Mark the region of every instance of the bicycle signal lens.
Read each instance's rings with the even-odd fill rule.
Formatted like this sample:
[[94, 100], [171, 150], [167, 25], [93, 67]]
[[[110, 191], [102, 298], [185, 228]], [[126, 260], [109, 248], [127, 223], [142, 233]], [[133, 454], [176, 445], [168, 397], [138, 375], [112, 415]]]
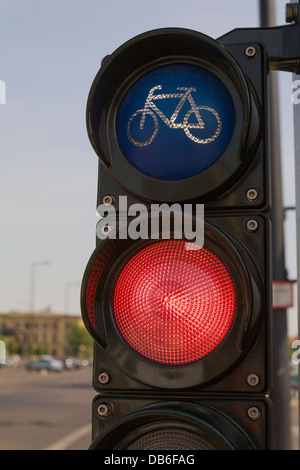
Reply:
[[119, 108], [116, 121], [116, 127], [119, 144], [124, 155], [134, 166], [147, 175], [164, 180], [180, 180], [199, 174], [215, 163], [222, 156], [229, 143], [233, 133], [235, 122], [235, 114], [233, 102], [229, 92], [221, 80], [208, 70], [198, 66], [178, 63], [162, 66], [150, 71], [137, 80], [124, 96]]
[[220, 345], [228, 333], [234, 321], [236, 309], [236, 295], [234, 283], [229, 272], [223, 263], [214, 252], [204, 247], [199, 250], [186, 250], [184, 240], [164, 240], [147, 246], [135, 254], [126, 264], [119, 275], [114, 287], [113, 304], [114, 321], [121, 336], [127, 345], [138, 354], [149, 361], [166, 366], [176, 366], [190, 364], [205, 357]]

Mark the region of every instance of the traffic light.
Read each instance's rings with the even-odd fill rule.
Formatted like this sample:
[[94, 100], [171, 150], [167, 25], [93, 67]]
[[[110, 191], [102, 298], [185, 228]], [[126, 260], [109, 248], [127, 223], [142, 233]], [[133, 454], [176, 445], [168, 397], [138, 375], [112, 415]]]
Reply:
[[268, 395], [271, 390], [271, 293], [272, 279], [269, 211], [271, 206], [268, 140], [268, 56], [262, 43], [225, 42], [227, 46], [198, 32], [177, 28], [168, 28], [145, 33], [129, 41], [104, 60], [91, 88], [87, 108], [87, 125], [90, 141], [99, 158], [97, 208], [102, 217], [97, 227], [96, 248], [90, 259], [83, 278], [81, 302], [84, 322], [95, 341], [93, 386], [99, 394], [93, 402], [93, 449], [193, 450], [202, 449], [267, 449], [271, 447], [271, 404]]

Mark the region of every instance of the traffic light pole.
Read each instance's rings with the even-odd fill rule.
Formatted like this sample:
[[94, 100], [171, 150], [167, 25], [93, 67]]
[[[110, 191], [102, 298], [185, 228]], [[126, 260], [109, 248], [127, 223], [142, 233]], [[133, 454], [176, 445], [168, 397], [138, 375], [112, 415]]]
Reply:
[[[289, 397], [289, 372], [287, 330], [287, 315], [286, 310], [273, 310], [273, 354], [274, 362], [272, 399], [274, 406], [274, 445], [276, 450], [286, 450], [290, 449], [290, 420]], [[270, 76], [270, 115], [272, 168], [272, 195], [273, 201], [271, 215], [274, 236], [272, 242], [273, 280], [280, 281], [286, 280], [286, 275], [284, 249], [284, 234], [283, 230], [284, 222], [284, 217], [282, 197], [282, 177], [280, 147], [280, 130], [278, 100], [278, 77], [276, 71], [271, 71]], [[262, 27], [273, 27], [275, 24], [275, 0], [260, 0], [260, 22]]]
[[[235, 29], [221, 38], [223, 44], [242, 43], [248, 42], [263, 43], [268, 56], [269, 68], [271, 75], [275, 71], [285, 71], [300, 75], [300, 28], [298, 3], [288, 4], [287, 8], [295, 12], [287, 21], [293, 23], [292, 25], [274, 26], [275, 16], [274, 0], [260, 0], [261, 28], [251, 28]], [[286, 310], [273, 310], [273, 317], [273, 345], [274, 368], [272, 397], [274, 402], [274, 449], [290, 449], [290, 426], [289, 422], [290, 412], [288, 404], [289, 392], [288, 350]], [[270, 102], [273, 106], [270, 110], [271, 131], [272, 139], [270, 143], [272, 155], [272, 195], [273, 201], [271, 214], [274, 237], [272, 250], [273, 266], [273, 280], [286, 280], [286, 273], [284, 259], [283, 229], [284, 217], [282, 198], [282, 191], [279, 132], [277, 84], [277, 78], [273, 76], [270, 85]]]
[[[300, 190], [299, 186], [300, 176], [300, 138], [297, 131], [300, 127], [300, 109], [299, 104], [295, 103], [294, 110], [294, 126], [295, 158], [295, 171], [296, 193], [296, 208], [297, 242], [297, 268], [298, 274], [300, 271]], [[297, 286], [298, 292], [298, 340], [300, 337], [300, 286], [299, 281]], [[294, 75], [292, 80], [300, 80], [300, 75]], [[300, 367], [298, 364], [298, 376], [300, 371]], [[299, 413], [299, 423], [300, 421], [300, 411]]]
[[[295, 19], [293, 25], [287, 25], [270, 27], [252, 28], [238, 28], [226, 34], [220, 38], [223, 44], [250, 42], [259, 43], [263, 43], [268, 55], [269, 67], [270, 70], [279, 70], [300, 74], [300, 33], [299, 35], [300, 27], [299, 20]], [[265, 0], [261, 0], [263, 4]]]

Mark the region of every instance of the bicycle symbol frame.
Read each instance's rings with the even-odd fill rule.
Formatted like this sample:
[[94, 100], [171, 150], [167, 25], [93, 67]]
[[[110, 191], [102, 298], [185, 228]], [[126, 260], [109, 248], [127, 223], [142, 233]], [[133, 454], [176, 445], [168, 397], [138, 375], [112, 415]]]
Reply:
[[[150, 145], [156, 137], [159, 127], [157, 116], [159, 116], [166, 125], [171, 129], [183, 129], [187, 137], [194, 142], [198, 144], [208, 144], [214, 142], [220, 134], [222, 127], [222, 122], [220, 116], [213, 108], [203, 105], [197, 106], [191, 92], [197, 92], [196, 88], [190, 87], [177, 87], [178, 93], [170, 93], [154, 94], [156, 90], [161, 90], [163, 85], [158, 85], [150, 89], [143, 109], [139, 109], [133, 113], [129, 119], [127, 126], [127, 135], [129, 139], [135, 146], [142, 147]], [[131, 134], [131, 122], [141, 114], [139, 129], [143, 131], [145, 124], [146, 116], [148, 115], [154, 120], [154, 130], [150, 138], [144, 141], [138, 141], [133, 138]], [[210, 137], [203, 139], [199, 138], [192, 134], [191, 129], [204, 129], [205, 125], [200, 113], [201, 109], [210, 112], [216, 118], [217, 124], [215, 133]], [[176, 107], [170, 119], [157, 107], [154, 101], [167, 99], [178, 98], [179, 102]], [[186, 100], [190, 103], [191, 109], [185, 115], [182, 122], [175, 122]], [[193, 113], [196, 117], [197, 122], [189, 122], [189, 118]]]

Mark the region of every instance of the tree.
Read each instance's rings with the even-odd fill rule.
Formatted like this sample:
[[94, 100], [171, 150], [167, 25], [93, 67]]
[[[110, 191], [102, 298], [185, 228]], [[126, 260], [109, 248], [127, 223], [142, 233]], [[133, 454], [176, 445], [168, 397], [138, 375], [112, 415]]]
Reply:
[[68, 339], [66, 343], [66, 348], [70, 353], [72, 355], [83, 358], [89, 358], [92, 356], [93, 346], [93, 340], [87, 332], [85, 328], [79, 324], [75, 324], [71, 325]]

